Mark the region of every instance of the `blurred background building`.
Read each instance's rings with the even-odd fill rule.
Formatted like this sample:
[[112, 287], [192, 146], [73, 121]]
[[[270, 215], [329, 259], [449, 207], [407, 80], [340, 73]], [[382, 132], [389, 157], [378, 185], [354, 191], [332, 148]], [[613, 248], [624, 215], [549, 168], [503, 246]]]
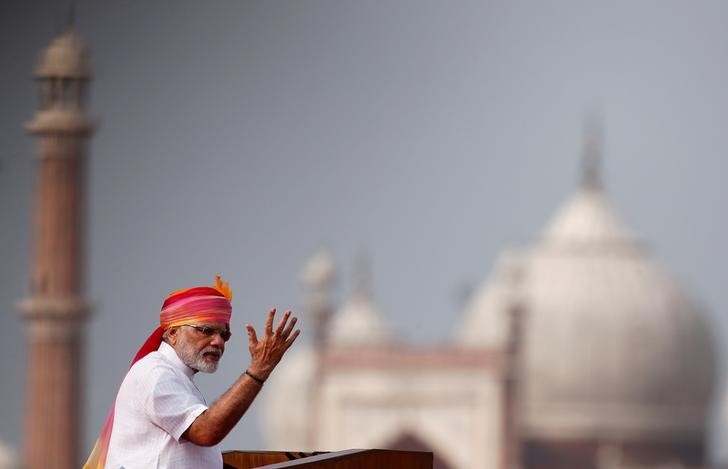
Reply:
[[375, 447], [434, 451], [437, 468], [611, 469], [628, 468], [705, 467], [710, 401], [716, 374], [715, 344], [706, 319], [695, 302], [646, 251], [640, 241], [614, 212], [602, 188], [600, 172], [601, 148], [596, 134], [585, 137], [581, 184], [530, 246], [505, 250], [489, 278], [472, 294], [451, 345], [437, 348], [409, 346], [395, 335], [373, 301], [367, 268], [359, 266], [350, 299], [336, 308], [330, 295], [334, 274], [333, 260], [325, 253], [316, 255], [302, 275], [309, 292], [307, 314], [316, 320], [316, 339], [310, 348], [294, 350], [294, 355], [273, 378], [266, 395], [266, 433], [270, 447], [312, 450]]

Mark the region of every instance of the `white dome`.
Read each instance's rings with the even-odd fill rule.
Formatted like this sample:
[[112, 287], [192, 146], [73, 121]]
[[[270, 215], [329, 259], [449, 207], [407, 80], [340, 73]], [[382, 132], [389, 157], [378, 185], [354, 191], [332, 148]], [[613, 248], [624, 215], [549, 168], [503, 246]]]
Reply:
[[516, 255], [513, 251], [505, 251], [497, 260], [493, 272], [480, 288], [476, 289], [467, 305], [457, 333], [457, 342], [462, 345], [472, 347], [480, 347], [497, 348], [505, 344], [507, 333], [507, 312], [512, 299], [512, 286], [509, 272], [511, 264]]
[[[650, 436], [684, 434], [702, 435], [714, 373], [714, 357], [707, 325], [700, 312], [675, 283], [646, 254], [627, 228], [621, 224], [596, 186], [586, 186], [568, 200], [545, 230], [542, 239], [524, 253], [522, 295], [525, 305], [523, 337], [524, 422], [527, 433], [548, 436], [578, 436], [582, 438], [609, 436]], [[509, 287], [503, 280], [503, 268], [499, 266], [492, 279], [478, 291], [466, 312], [459, 338], [461, 345], [501, 345], [505, 337], [505, 313]]]
[[328, 334], [328, 340], [331, 345], [349, 346], [354, 345], [374, 345], [392, 342], [393, 335], [389, 325], [385, 322], [367, 294], [360, 292], [355, 292], [352, 296], [331, 319]]

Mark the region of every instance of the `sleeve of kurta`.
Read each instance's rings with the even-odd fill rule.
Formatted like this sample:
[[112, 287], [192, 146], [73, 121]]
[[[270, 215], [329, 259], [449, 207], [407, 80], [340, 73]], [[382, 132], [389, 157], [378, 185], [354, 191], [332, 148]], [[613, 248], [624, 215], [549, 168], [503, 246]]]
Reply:
[[190, 379], [169, 369], [157, 370], [151, 374], [147, 388], [148, 392], [142, 398], [142, 405], [144, 411], [152, 422], [164, 430], [177, 441], [197, 417], [208, 408], [201, 393]]

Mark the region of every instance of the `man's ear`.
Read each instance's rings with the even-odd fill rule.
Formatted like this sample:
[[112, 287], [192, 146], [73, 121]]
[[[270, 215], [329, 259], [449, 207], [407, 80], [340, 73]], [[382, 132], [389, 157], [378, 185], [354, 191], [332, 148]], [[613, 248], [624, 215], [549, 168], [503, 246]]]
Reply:
[[169, 329], [168, 328], [167, 335], [170, 345], [175, 346], [178, 340], [179, 328], [177, 327], [173, 327]]

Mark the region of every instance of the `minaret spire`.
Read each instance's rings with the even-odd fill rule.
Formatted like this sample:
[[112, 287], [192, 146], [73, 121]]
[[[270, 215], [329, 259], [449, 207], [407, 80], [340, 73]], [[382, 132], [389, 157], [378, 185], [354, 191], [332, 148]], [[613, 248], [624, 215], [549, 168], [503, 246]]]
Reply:
[[602, 136], [603, 132], [601, 118], [598, 114], [593, 114], [585, 119], [584, 125], [582, 159], [581, 184], [583, 188], [597, 190], [602, 188]]

